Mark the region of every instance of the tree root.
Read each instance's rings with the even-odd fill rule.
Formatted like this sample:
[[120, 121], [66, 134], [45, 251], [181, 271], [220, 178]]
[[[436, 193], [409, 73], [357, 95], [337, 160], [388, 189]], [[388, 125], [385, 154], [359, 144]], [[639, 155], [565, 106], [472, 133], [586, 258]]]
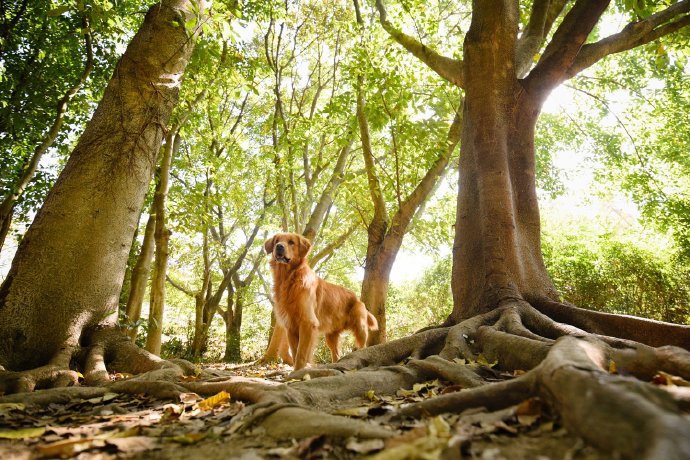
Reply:
[[[648, 380], [660, 371], [690, 379], [690, 352], [674, 346], [654, 347], [633, 341], [596, 334], [607, 330], [599, 328], [593, 334], [578, 326], [559, 323], [523, 301], [509, 301], [495, 310], [469, 319], [449, 328], [430, 329], [400, 340], [356, 351], [336, 363], [313, 369], [305, 369], [292, 375], [311, 379], [286, 384], [270, 386], [256, 382], [228, 381], [220, 384], [237, 398], [272, 407], [270, 414], [258, 416], [252, 420], [276, 437], [309, 436], [316, 429], [305, 420], [316, 420], [315, 425], [327, 426], [332, 419], [316, 417], [307, 407], [323, 411], [373, 390], [379, 395], [394, 394], [398, 390], [436, 377], [466, 388], [458, 392], [440, 396], [400, 408], [395, 415], [401, 417], [432, 415], [480, 407], [493, 411], [513, 406], [529, 398], [538, 397], [551, 405], [560, 415], [566, 427], [592, 444], [605, 450], [618, 453], [627, 458], [690, 458], [690, 420], [681, 412], [690, 406], [690, 390], [660, 388], [632, 377]], [[496, 382], [496, 372], [489, 368], [494, 365], [502, 371], [527, 371], [518, 377]], [[333, 419], [333, 426], [340, 426], [342, 420]]]
[[[676, 346], [660, 346], [659, 331], [673, 332], [672, 345], [686, 344], [677, 331], [687, 333], [687, 327], [656, 323], [650, 334], [634, 331], [627, 325], [622, 338], [611, 337], [611, 325], [619, 325], [608, 316], [588, 316], [573, 325], [551, 319], [569, 319], [566, 313], [552, 314], [559, 304], [540, 304], [538, 309], [521, 300], [510, 299], [493, 310], [450, 327], [428, 329], [402, 339], [356, 351], [331, 364], [293, 372], [290, 377], [299, 379], [282, 384], [254, 378], [203, 375], [204, 380], [185, 380], [180, 377], [199, 372], [187, 361], [165, 361], [142, 350], [115, 329], [100, 329], [89, 336], [88, 347], [77, 353], [67, 347], [46, 367], [15, 373], [0, 370], [0, 388], [30, 389], [76, 383], [69, 363], [77, 355], [83, 363], [84, 382], [97, 388], [74, 387], [36, 392], [31, 398], [21, 394], [21, 401], [62, 402], [72, 397], [95, 397], [107, 392], [144, 393], [161, 398], [175, 398], [188, 390], [208, 397], [225, 390], [235, 399], [251, 403], [233, 420], [232, 433], [263, 433], [278, 438], [299, 438], [325, 434], [333, 437], [388, 438], [394, 431], [377, 424], [328, 413], [345, 406], [366, 403], [434, 379], [450, 382], [462, 390], [401, 407], [394, 414], [396, 418], [419, 417], [482, 407], [492, 411], [508, 408], [534, 396], [546, 402], [559, 414], [565, 427], [591, 444], [627, 458], [690, 458], [690, 421], [684, 411], [690, 410], [690, 389], [683, 387], [658, 387], [647, 382], [662, 372], [690, 380], [690, 351]], [[138, 374], [133, 378], [111, 382], [109, 370]], [[5, 396], [0, 401], [10, 402], [13, 396]]]

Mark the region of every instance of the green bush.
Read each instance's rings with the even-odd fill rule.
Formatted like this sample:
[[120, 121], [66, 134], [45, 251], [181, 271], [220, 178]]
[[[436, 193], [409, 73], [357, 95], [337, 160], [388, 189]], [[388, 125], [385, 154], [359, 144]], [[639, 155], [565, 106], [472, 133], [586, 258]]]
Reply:
[[593, 242], [572, 237], [544, 236], [542, 246], [546, 267], [563, 299], [580, 307], [614, 313], [627, 314], [678, 323], [688, 323], [690, 319], [690, 271], [674, 253], [662, 248], [648, 249], [629, 242], [616, 241], [605, 235], [598, 236]]

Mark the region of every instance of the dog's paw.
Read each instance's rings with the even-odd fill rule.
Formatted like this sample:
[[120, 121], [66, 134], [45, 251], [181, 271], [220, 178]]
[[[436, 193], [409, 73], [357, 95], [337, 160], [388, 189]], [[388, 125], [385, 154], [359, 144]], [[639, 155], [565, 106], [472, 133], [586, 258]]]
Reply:
[[314, 368], [307, 367], [294, 371], [287, 375], [288, 379], [301, 380], [309, 380], [313, 378], [317, 378], [324, 377], [333, 376], [342, 374], [342, 372], [336, 369], [324, 368]]

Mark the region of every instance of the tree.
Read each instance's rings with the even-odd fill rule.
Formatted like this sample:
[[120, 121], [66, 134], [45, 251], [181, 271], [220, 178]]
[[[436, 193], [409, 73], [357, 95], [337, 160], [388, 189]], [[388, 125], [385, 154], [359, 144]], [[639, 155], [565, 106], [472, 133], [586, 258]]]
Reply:
[[[356, 396], [364, 388], [374, 388], [378, 396], [434, 377], [450, 380], [466, 388], [460, 392], [437, 397], [399, 409], [396, 415], [417, 417], [483, 406], [495, 411], [537, 395], [553, 406], [567, 428], [603, 450], [614, 451], [628, 458], [684, 458], [690, 455], [690, 425], [682, 411], [683, 400], [647, 383], [657, 371], [690, 377], [690, 327], [584, 310], [562, 303], [545, 269], [540, 246], [540, 222], [535, 183], [535, 126], [545, 99], [556, 86], [609, 55], [638, 47], [690, 25], [690, 1], [635, 10], [633, 21], [616, 34], [599, 39], [593, 30], [608, 6], [609, 1], [537, 1], [520, 11], [518, 1], [474, 1], [460, 59], [444, 56], [392, 25], [382, 1], [376, 0], [379, 20], [390, 36], [444, 78], [464, 90], [459, 185], [452, 274], [454, 308], [443, 327], [426, 330], [406, 338], [360, 350], [325, 368], [297, 371], [292, 378], [309, 374], [312, 379], [285, 387], [230, 382], [223, 387], [237, 396], [255, 402], [289, 403], [316, 407]], [[490, 384], [476, 372], [479, 359], [495, 361], [502, 370], [529, 370], [518, 378]], [[269, 433], [284, 430], [289, 409], [276, 408], [261, 424]], [[301, 414], [324, 433], [339, 424], [324, 414]], [[307, 426], [297, 423], [297, 411], [292, 412], [292, 434]]]
[[[0, 331], [5, 338], [0, 349], [0, 364], [13, 372], [3, 372], [3, 387], [29, 389], [38, 384], [58, 384], [76, 380], [76, 373], [69, 368], [70, 361], [81, 346], [89, 347], [84, 364], [86, 380], [103, 380], [105, 351], [113, 350], [115, 362], [131, 369], [157, 368], [161, 365], [122, 336], [115, 327], [118, 297], [134, 230], [170, 114], [175, 105], [181, 79], [195, 44], [194, 36], [200, 32], [205, 3], [182, 0], [170, 0], [155, 5], [149, 10], [139, 31], [132, 40], [121, 60], [92, 119], [81, 136], [67, 164], [20, 245], [7, 278], [0, 288]], [[188, 20], [195, 24], [189, 31], [185, 26]]]
[[[687, 418], [687, 395], [680, 391], [667, 391], [646, 382], [662, 372], [690, 379], [690, 327], [588, 311], [561, 303], [544, 266], [541, 250], [539, 213], [535, 185], [534, 131], [543, 101], [555, 86], [611, 53], [642, 45], [685, 27], [690, 21], [690, 1], [684, 0], [668, 7], [652, 5], [648, 11], [636, 4], [635, 19], [619, 33], [600, 39], [594, 29], [609, 3], [602, 0], [537, 0], [521, 10], [516, 0], [474, 1], [460, 60], [444, 56], [394, 27], [381, 1], [377, 3], [380, 22], [390, 35], [444, 78], [463, 90], [460, 177], [452, 282], [455, 306], [444, 326], [430, 328], [407, 337], [354, 352], [331, 365], [297, 371], [290, 376], [304, 380], [280, 385], [234, 376], [206, 381], [179, 381], [166, 387], [168, 397], [187, 390], [208, 396], [226, 390], [235, 398], [255, 403], [233, 422], [232, 433], [250, 432], [288, 438], [329, 435], [343, 437], [361, 434], [383, 438], [393, 436], [391, 429], [322, 411], [366, 395], [372, 399], [433, 379], [447, 380], [464, 389], [398, 408], [393, 415], [399, 417], [420, 417], [481, 407], [496, 411], [536, 396], [550, 405], [571, 432], [600, 448], [626, 458], [687, 458], [690, 454], [690, 423]], [[405, 2], [405, 7], [427, 8], [426, 3]], [[463, 443], [457, 442], [450, 453], [459, 455]], [[497, 382], [496, 376], [511, 376]]]
[[[360, 88], [357, 100], [357, 111], [367, 176], [371, 198], [374, 206], [374, 214], [368, 225], [368, 241], [361, 299], [378, 320], [379, 330], [370, 332], [367, 345], [375, 345], [386, 341], [386, 322], [385, 307], [391, 269], [406, 233], [416, 214], [423, 206], [442, 178], [460, 136], [461, 118], [457, 113], [449, 129], [446, 143], [440, 147], [437, 158], [417, 185], [407, 197], [397, 196], [398, 206], [391, 219], [389, 216], [374, 162], [368, 123], [364, 109], [364, 99]], [[398, 157], [397, 142], [393, 140], [393, 156]]]

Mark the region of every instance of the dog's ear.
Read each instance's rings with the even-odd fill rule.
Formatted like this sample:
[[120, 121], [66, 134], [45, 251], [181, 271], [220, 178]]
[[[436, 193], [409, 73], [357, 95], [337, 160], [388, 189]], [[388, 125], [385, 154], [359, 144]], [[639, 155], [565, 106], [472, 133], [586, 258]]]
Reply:
[[264, 248], [267, 254], [271, 254], [273, 251], [274, 246], [275, 234], [274, 236], [266, 240], [264, 244]]
[[301, 236], [299, 236], [299, 253], [302, 258], [306, 257], [309, 252], [311, 248], [311, 242], [307, 239]]

